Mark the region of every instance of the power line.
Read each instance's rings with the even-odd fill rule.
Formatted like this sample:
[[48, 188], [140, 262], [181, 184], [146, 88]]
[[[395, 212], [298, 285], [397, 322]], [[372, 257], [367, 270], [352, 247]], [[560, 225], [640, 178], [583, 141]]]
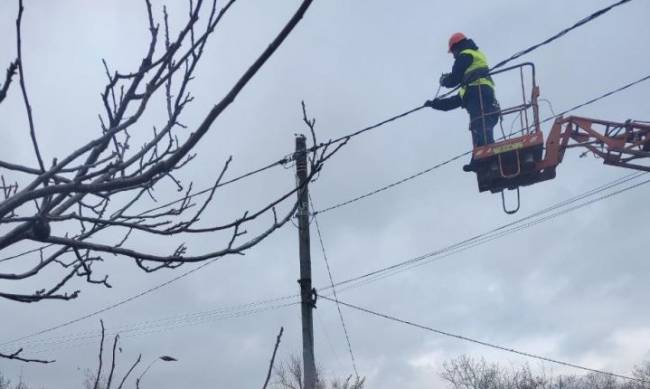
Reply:
[[[323, 209], [315, 211], [315, 214], [325, 213], [356, 202], [380, 193], [384, 191], [405, 183], [453, 162], [463, 157], [472, 153], [472, 149], [448, 159], [435, 165], [404, 178], [361, 195], [346, 201], [340, 202]], [[571, 112], [589, 105], [641, 83], [650, 79], [650, 75], [647, 75], [637, 80], [629, 83], [591, 99], [559, 113], [543, 119], [540, 123], [545, 123]], [[521, 129], [514, 134], [519, 133], [526, 129]], [[500, 140], [506, 139], [503, 136]]]
[[588, 367], [543, 356], [536, 354], [489, 342], [437, 329], [382, 313], [338, 300], [333, 299], [326, 296], [319, 296], [323, 299], [343, 305], [349, 308], [392, 321], [445, 336], [510, 353], [555, 364], [573, 368], [593, 373], [603, 374], [608, 376], [641, 383], [646, 384], [650, 382], [641, 379], [598, 369]]
[[[317, 217], [314, 214], [313, 218], [316, 228], [324, 261], [326, 265], [327, 270], [332, 291], [334, 295], [335, 299], [338, 299], [336, 290], [330, 266], [326, 252], [320, 228]], [[342, 328], [344, 332], [347, 345], [354, 373], [357, 378], [359, 377], [358, 370], [356, 365], [356, 361], [353, 353], [349, 335], [342, 312], [340, 308], [337, 303], [337, 308]], [[310, 195], [309, 199], [311, 206], [313, 212], [314, 207], [313, 202]]]
[[340, 370], [343, 370], [343, 364], [342, 364], [338, 354], [335, 349], [332, 341], [324, 321], [321, 316], [318, 309], [315, 310], [319, 325], [319, 329], [322, 329], [322, 332], [325, 336], [326, 341], [334, 359]]
[[[572, 26], [563, 30], [549, 38], [539, 43], [518, 52], [514, 54], [510, 57], [500, 62], [490, 69], [494, 70], [543, 46], [548, 44], [565, 35], [569, 32], [591, 21], [608, 12], [612, 9], [632, 0], [622, 0], [616, 3], [595, 12], [577, 22]], [[391, 117], [383, 121], [346, 135], [312, 147], [307, 151], [313, 151], [330, 145], [348, 140], [356, 136], [375, 129], [393, 121], [405, 117], [426, 107], [424, 106], [418, 106], [402, 113]], [[458, 89], [458, 87], [449, 91], [440, 97], [448, 96]]]
[[55, 244], [48, 244], [43, 246], [25, 251], [17, 254], [0, 259], [0, 263], [14, 259], [18, 258], [22, 256], [34, 253], [50, 247], [54, 245]]
[[537, 49], [542, 46], [546, 45], [559, 38], [565, 35], [569, 32], [593, 20], [615, 8], [631, 1], [632, 0], [621, 0], [609, 6], [599, 10], [583, 18], [570, 27], [563, 30], [549, 38], [541, 42], [521, 51], [514, 54], [509, 58], [500, 62], [490, 70], [494, 70]]
[[[127, 327], [121, 330], [116, 329], [107, 331], [106, 335], [119, 335], [123, 338], [135, 337], [159, 333], [190, 326], [194, 326], [211, 322], [246, 317], [287, 307], [298, 305], [300, 302], [289, 302], [291, 303], [278, 304], [270, 306], [263, 306], [256, 308], [231, 312], [210, 312], [194, 314], [196, 316], [181, 320], [163, 319], [169, 321], [155, 325], [145, 326], [139, 327]], [[77, 337], [68, 336], [63, 339], [38, 343], [32, 343], [27, 346], [30, 353], [45, 353], [65, 349], [80, 347], [89, 344], [95, 343], [94, 339], [101, 337], [100, 331], [89, 335]], [[38, 346], [44, 346], [39, 349]]]
[[[237, 182], [241, 180], [268, 170], [276, 166], [281, 166], [287, 163], [291, 160], [291, 157], [286, 156], [279, 160], [268, 164], [262, 167], [248, 172], [226, 181], [219, 184], [179, 198], [163, 204], [140, 212], [137, 216], [144, 216], [152, 212], [163, 209], [182, 202], [193, 199], [193, 198], [210, 192], [218, 188]], [[16, 258], [34, 253], [49, 247], [54, 246], [54, 244], [48, 244], [37, 248], [28, 250], [11, 256], [0, 259], [0, 263], [11, 260]]]
[[548, 221], [573, 211], [629, 190], [636, 188], [641, 185], [647, 184], [650, 180], [648, 180], [613, 193], [567, 209], [512, 228], [501, 231], [505, 226], [502, 226], [495, 229], [438, 250], [383, 268], [352, 278], [337, 284], [338, 285], [355, 283], [345, 289], [355, 288], [364, 284], [370, 283], [425, 264], [435, 260], [440, 260], [478, 246], [483, 245], [492, 241]]
[[[575, 203], [580, 200], [628, 182], [646, 174], [642, 172], [637, 172], [622, 177], [611, 182], [592, 189], [572, 198], [558, 203], [513, 222], [500, 226], [489, 231], [464, 240], [441, 249], [383, 268], [335, 283], [333, 287], [338, 287], [346, 285], [346, 289], [363, 285], [430, 262], [435, 259], [441, 259], [519, 231], [550, 220], [586, 206], [609, 198], [649, 183], [650, 179], [645, 180], [624, 188], [549, 215], [547, 213]], [[136, 295], [79, 318], [0, 344], [2, 346], [13, 344], [25, 339], [30, 338], [50, 332], [94, 316], [124, 304], [147, 294], [206, 266], [212, 262], [206, 262], [200, 266], [176, 277], [158, 286], [147, 290]], [[296, 294], [240, 305], [241, 307], [250, 306], [285, 300], [297, 296]], [[525, 224], [520, 224], [524, 221], [543, 215], [547, 215]], [[333, 288], [330, 286], [321, 289], [322, 292]]]
[[[266, 306], [288, 300], [295, 300], [299, 295], [291, 295], [251, 302], [243, 304], [228, 306], [224, 306], [208, 310], [191, 313], [178, 314], [153, 320], [148, 320], [136, 323], [128, 323], [110, 329], [115, 333], [131, 332], [149, 328], [154, 328], [171, 325], [171, 324], [195, 321], [205, 317], [228, 315], [234, 314], [240, 311], [246, 311]], [[69, 333], [59, 336], [29, 340], [22, 342], [18, 342], [18, 347], [32, 347], [36, 345], [65, 343], [74, 340], [92, 337], [96, 337], [99, 332], [94, 330], [87, 330], [73, 333]]]
[[400, 185], [416, 178], [437, 169], [457, 160], [471, 153], [473, 151], [470, 151], [460, 154], [433, 166], [402, 179], [351, 199], [314, 212], [314, 216], [318, 214], [327, 212], [350, 204], [372, 196], [394, 187]]
[[207, 188], [195, 193], [169, 202], [159, 206], [155, 208], [152, 208], [142, 212], [139, 216], [141, 216], [167, 207], [184, 201], [191, 198], [208, 193], [215, 189], [237, 182], [245, 178], [258, 174], [274, 167], [283, 165], [289, 162], [291, 158], [287, 156], [275, 162], [273, 162], [260, 168], [253, 170], [219, 184], [214, 187]]
[[395, 115], [375, 124], [366, 127], [348, 134], [311, 147], [307, 149], [307, 152], [312, 152], [324, 147], [327, 147], [334, 144], [342, 142], [347, 141], [352, 138], [367, 132], [378, 128], [384, 125], [399, 119], [403, 118], [424, 108], [427, 106], [422, 105], [417, 107], [416, 107], [399, 114]]
[[[570, 27], [564, 29], [558, 33], [543, 41], [518, 52], [494, 66], [490, 70], [491, 72], [518, 58], [519, 58], [537, 49], [542, 46], [546, 45], [563, 36], [569, 32], [601, 16], [614, 8], [624, 4], [632, 0], [622, 0], [618, 2], [597, 11], [583, 18]], [[460, 89], [460, 85], [442, 95], [441, 97], [447, 97], [459, 89]]]
[[[599, 193], [630, 181], [646, 174], [647, 173], [639, 172], [623, 177], [601, 187], [593, 189], [571, 199], [560, 202], [516, 221], [506, 224], [437, 250], [388, 266], [336, 283], [336, 287], [355, 283], [354, 287], [359, 286], [363, 283], [369, 283], [398, 273], [434, 260], [443, 258], [489, 242], [548, 221], [576, 210], [650, 183], [650, 179], [645, 180], [577, 205], [562, 210], [562, 208]], [[542, 216], [535, 220], [526, 223], [522, 223], [538, 216]], [[558, 212], [548, 215], [551, 212], [560, 208]], [[320, 290], [327, 290], [331, 287], [325, 287]]]
[[605, 93], [597, 97], [592, 99], [568, 109], [558, 114], [545, 119], [541, 122], [543, 123], [547, 122], [555, 118], [563, 116], [570, 112], [591, 104], [617, 93], [650, 79], [650, 75], [647, 75], [635, 81], [629, 83], [623, 86], [613, 90]]
[[[90, 313], [85, 315], [42, 330], [38, 331], [34, 333], [5, 342], [0, 344], [2, 346], [47, 333], [76, 323], [95, 316], [118, 307], [139, 298], [149, 294], [206, 267], [221, 258], [214, 258], [194, 268], [153, 287], [96, 311]], [[258, 169], [251, 171], [220, 184], [216, 187], [224, 186], [238, 181], [242, 179], [269, 169], [275, 166], [282, 165], [288, 161], [288, 156], [282, 159]], [[154, 208], [141, 212], [140, 216], [166, 207], [196, 196], [210, 192], [213, 188], [212, 187], [184, 197]], [[0, 262], [7, 260], [16, 258], [51, 246], [51, 244], [0, 260]]]
[[100, 309], [74, 319], [69, 320], [54, 326], [46, 328], [30, 334], [1, 343], [0, 346], [3, 346], [16, 343], [26, 339], [42, 335], [79, 322], [98, 315], [113, 309], [156, 291], [170, 284], [188, 276], [204, 268], [221, 258], [215, 258], [187, 271], [164, 282], [141, 292]]

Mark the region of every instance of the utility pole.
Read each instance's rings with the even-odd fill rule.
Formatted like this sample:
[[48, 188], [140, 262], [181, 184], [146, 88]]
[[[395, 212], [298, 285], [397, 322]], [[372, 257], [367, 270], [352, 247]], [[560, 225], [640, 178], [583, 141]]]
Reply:
[[295, 157], [296, 164], [297, 182], [300, 187], [297, 193], [298, 197], [298, 215], [300, 271], [300, 278], [298, 282], [300, 286], [302, 323], [303, 355], [304, 389], [316, 389], [316, 372], [314, 355], [313, 319], [312, 312], [315, 306], [315, 296], [312, 288], [311, 271], [310, 244], [309, 215], [308, 172], [307, 162], [306, 139], [304, 135], [297, 135]]

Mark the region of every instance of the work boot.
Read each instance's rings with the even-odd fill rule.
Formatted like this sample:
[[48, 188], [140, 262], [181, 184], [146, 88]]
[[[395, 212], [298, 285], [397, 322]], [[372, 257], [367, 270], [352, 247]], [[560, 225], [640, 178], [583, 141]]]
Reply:
[[463, 169], [464, 172], [471, 172], [475, 171], [474, 161], [472, 159], [468, 164], [464, 165], [462, 169]]

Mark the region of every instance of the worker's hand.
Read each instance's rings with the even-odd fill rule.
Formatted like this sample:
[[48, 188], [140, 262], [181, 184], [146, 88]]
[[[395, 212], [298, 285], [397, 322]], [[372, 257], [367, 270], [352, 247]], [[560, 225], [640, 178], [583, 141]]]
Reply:
[[424, 106], [432, 108], [438, 110], [442, 110], [442, 107], [441, 100], [437, 98], [432, 100], [427, 100], [424, 105]]
[[450, 74], [448, 73], [442, 73], [439, 80], [440, 85], [443, 85], [444, 87], [447, 78], [448, 78]]

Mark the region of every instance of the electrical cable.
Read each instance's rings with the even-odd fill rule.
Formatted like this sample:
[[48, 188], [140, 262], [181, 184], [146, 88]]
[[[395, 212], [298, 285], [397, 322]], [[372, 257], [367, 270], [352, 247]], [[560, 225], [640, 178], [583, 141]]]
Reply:
[[[609, 6], [599, 10], [583, 18], [570, 27], [564, 29], [558, 33], [543, 41], [518, 52], [514, 54], [510, 57], [498, 63], [490, 69], [490, 72], [494, 71], [510, 62], [527, 54], [537, 49], [542, 46], [546, 45], [563, 36], [569, 32], [599, 17], [615, 8], [631, 1], [632, 0], [622, 0]], [[447, 97], [459, 89], [460, 89], [460, 85], [441, 95], [441, 98]]]
[[336, 209], [356, 202], [380, 193], [384, 191], [412, 180], [423, 175], [446, 165], [472, 153], [472, 151], [468, 151], [453, 157], [428, 168], [411, 175], [407, 177], [394, 182], [346, 201], [342, 202], [314, 212], [315, 215], [331, 211]]
[[545, 119], [540, 123], [545, 123], [558, 117], [561, 117], [570, 112], [591, 104], [617, 93], [636, 85], [640, 83], [645, 81], [650, 80], [650, 74], [630, 83], [625, 85], [611, 91], [605, 93], [597, 97], [575, 106], [564, 111], [554, 116]]
[[[216, 189], [239, 181], [243, 179], [260, 173], [270, 169], [276, 166], [281, 166], [289, 162], [292, 159], [286, 155], [285, 157], [275, 162], [273, 162], [262, 167], [248, 172], [227, 181], [220, 183], [215, 187], [212, 186], [169, 202], [140, 212], [137, 216], [144, 216], [150, 213], [191, 199], [198, 196], [209, 193]], [[0, 263], [33, 253], [49, 247], [54, 246], [54, 244], [48, 244], [37, 248], [28, 250], [11, 256], [0, 259]]]
[[420, 110], [426, 108], [426, 106], [422, 105], [417, 107], [416, 107], [399, 114], [390, 117], [380, 122], [366, 127], [356, 131], [340, 137], [313, 146], [307, 149], [306, 152], [313, 152], [324, 147], [327, 147], [334, 144], [342, 142], [347, 141], [352, 138], [367, 132], [378, 128], [384, 125], [407, 116]]
[[113, 309], [149, 294], [190, 275], [204, 268], [221, 258], [215, 258], [187, 271], [164, 282], [148, 289], [100, 309], [81, 316], [27, 335], [23, 336], [1, 343], [0, 346], [4, 346], [16, 343], [26, 339], [36, 337], [79, 322], [98, 315]]
[[[355, 277], [336, 283], [334, 287], [345, 286], [344, 290], [361, 286], [415, 267], [429, 263], [435, 259], [441, 259], [488, 242], [547, 221], [572, 211], [606, 199], [635, 188], [650, 183], [650, 179], [646, 180], [577, 205], [571, 208], [545, 216], [550, 212], [575, 203], [580, 200], [631, 181], [646, 174], [642, 172], [635, 172], [608, 183], [592, 189], [572, 198], [558, 203], [513, 222], [501, 226], [486, 232], [427, 254], [414, 258]], [[16, 343], [22, 340], [46, 333], [77, 322], [105, 311], [121, 304], [117, 303], [96, 312], [45, 330], [1, 344], [3, 346]], [[297, 297], [299, 296], [295, 294], [241, 305], [235, 307], [246, 307], [275, 302]], [[531, 219], [537, 216], [544, 216], [525, 224], [520, 223]], [[323, 291], [331, 290], [331, 286], [319, 289]], [[122, 303], [128, 302], [124, 299]]]
[[208, 193], [215, 189], [234, 183], [243, 179], [262, 172], [272, 168], [276, 166], [282, 166], [290, 161], [290, 157], [285, 157], [277, 161], [264, 166], [258, 169], [251, 171], [219, 184], [215, 187], [207, 188], [193, 194], [191, 194], [185, 197], [174, 200], [154, 208], [149, 209], [144, 211], [137, 216], [142, 216], [152, 212], [156, 211], [192, 198], [200, 195]]
[[632, 0], [621, 0], [609, 6], [599, 10], [583, 18], [570, 27], [567, 28], [547, 39], [526, 49], [514, 54], [509, 58], [500, 62], [494, 66], [491, 70], [497, 69], [516, 59], [521, 57], [537, 49], [542, 46], [546, 45], [563, 36], [569, 32], [581, 26], [590, 22], [615, 8], [631, 1]]
[[[148, 320], [136, 323], [126, 324], [114, 327], [111, 330], [115, 333], [131, 332], [149, 328], [155, 328], [172, 324], [192, 321], [207, 317], [218, 315], [229, 315], [241, 311], [259, 307], [266, 306], [288, 300], [296, 299], [299, 295], [294, 295], [256, 301], [248, 303], [230, 306], [226, 306], [198, 312], [173, 315], [153, 320]], [[18, 342], [19, 345], [11, 346], [25, 348], [36, 345], [65, 343], [73, 340], [97, 336], [100, 331], [91, 330], [87, 330], [74, 333], [70, 333], [59, 336], [53, 337], [30, 340], [23, 342]]]
[[[539, 43], [529, 47], [514, 54], [510, 57], [500, 62], [489, 70], [493, 71], [512, 61], [525, 55], [537, 49], [542, 46], [546, 45], [563, 36], [569, 32], [601, 16], [614, 8], [632, 0], [621, 0], [616, 3], [599, 10], [580, 20], [570, 27], [563, 30], [549, 38]], [[383, 121], [346, 135], [312, 147], [307, 150], [309, 152], [337, 143], [351, 139], [351, 138], [382, 126], [388, 123], [416, 112], [426, 106], [419, 106], [397, 115], [391, 117]], [[442, 98], [450, 95], [460, 88], [457, 87], [440, 96]]]
[[[328, 274], [332, 292], [333, 292], [335, 298], [338, 299], [336, 290], [331, 270], [323, 240], [321, 230], [317, 218], [314, 213], [313, 219], [316, 227], [316, 229], [319, 240], [322, 253]], [[349, 335], [342, 312], [339, 306], [337, 305], [338, 314], [340, 319], [341, 325], [343, 329], [354, 373], [356, 378], [359, 378], [359, 375], [354, 355], [351, 344]], [[310, 194], [309, 196], [309, 201], [313, 212], [314, 209], [314, 205]]]
[[41, 251], [42, 250], [55, 245], [53, 244], [48, 244], [40, 247], [28, 250], [17, 254], [0, 259], [0, 263], [14, 259], [30, 254]]
[[[399, 180], [346, 201], [340, 202], [320, 210], [315, 211], [315, 215], [331, 211], [336, 209], [356, 202], [380, 193], [384, 191], [412, 180], [446, 165], [472, 153], [472, 149], [463, 153], [457, 155], [426, 169]], [[596, 97], [568, 109], [558, 114], [550, 116], [542, 120], [540, 123], [545, 123], [562, 116], [568, 113], [599, 101], [605, 98], [625, 90], [642, 82], [650, 80], [650, 74], [646, 76]], [[525, 130], [522, 129], [514, 133], [514, 134], [520, 133]], [[513, 134], [511, 130], [510, 134]]]
[[[469, 238], [437, 250], [378, 269], [336, 283], [335, 287], [351, 284], [355, 284], [355, 287], [384, 278], [423, 264], [429, 263], [434, 260], [445, 258], [449, 256], [486, 243], [545, 222], [573, 211], [604, 200], [649, 183], [650, 179], [640, 182], [574, 206], [549, 215], [552, 211], [566, 207], [586, 198], [623, 184], [647, 174], [643, 172], [638, 172], [618, 179], [612, 182], [586, 192], [571, 199], [562, 201], [535, 213]], [[539, 216], [539, 218], [530, 222], [522, 223]], [[325, 287], [319, 290], [329, 290], [331, 287]]]
[[318, 309], [314, 310], [320, 327], [319, 330], [321, 329], [330, 350], [335, 361], [338, 366], [338, 369], [342, 371], [344, 369], [338, 354], [336, 351], [331, 338], [323, 320]]
[[[204, 315], [188, 320], [182, 320], [154, 326], [138, 328], [130, 328], [120, 331], [111, 329], [104, 334], [110, 336], [119, 334], [123, 338], [128, 338], [154, 334], [187, 327], [218, 321], [245, 317], [300, 304], [300, 302], [287, 303], [233, 312], [229, 312], [221, 314], [214, 314]], [[96, 334], [77, 338], [69, 337], [68, 339], [55, 342], [43, 342], [41, 348], [35, 347], [25, 348], [30, 354], [45, 353], [79, 347], [90, 344], [96, 344], [96, 339], [102, 336], [99, 330]]]
[[585, 371], [592, 373], [596, 373], [605, 375], [616, 378], [647, 384], [650, 382], [637, 378], [607, 371], [588, 367], [581, 365], [547, 357], [536, 354], [497, 344], [437, 329], [382, 313], [375, 311], [356, 305], [351, 304], [324, 296], [319, 296], [323, 299], [340, 304], [352, 309], [385, 319], [445, 336], [491, 348], [526, 357]]

